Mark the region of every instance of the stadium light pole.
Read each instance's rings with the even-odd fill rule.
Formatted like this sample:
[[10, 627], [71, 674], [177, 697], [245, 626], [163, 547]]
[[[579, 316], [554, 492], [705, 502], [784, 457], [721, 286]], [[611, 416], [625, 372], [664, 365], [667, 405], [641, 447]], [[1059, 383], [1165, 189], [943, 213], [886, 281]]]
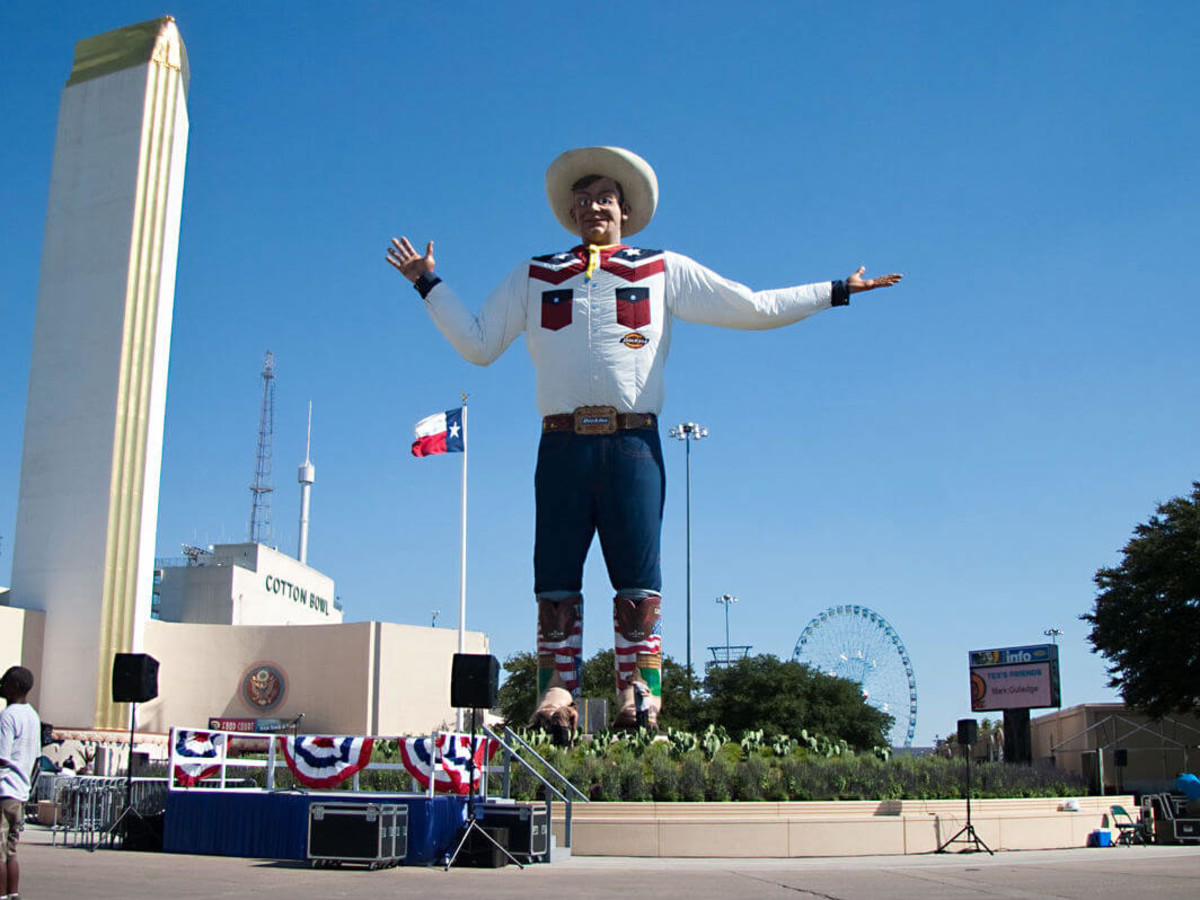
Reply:
[[1052, 627], [1042, 632], [1044, 635], [1051, 638], [1053, 643], [1056, 645], [1058, 636], [1063, 634], [1062, 630], [1061, 630], [1056, 627]]
[[686, 644], [686, 663], [689, 676], [693, 674], [692, 661], [692, 625], [691, 574], [692, 570], [691, 539], [691, 488], [690, 447], [693, 442], [702, 439], [708, 435], [708, 429], [694, 422], [687, 422], [671, 427], [668, 433], [670, 437], [685, 442], [686, 474]]
[[739, 599], [729, 594], [724, 594], [716, 598], [716, 602], [725, 606], [725, 631], [726, 640], [725, 644], [726, 654], [726, 666], [730, 666], [731, 653], [730, 646], [729, 608], [731, 604], [738, 602]]

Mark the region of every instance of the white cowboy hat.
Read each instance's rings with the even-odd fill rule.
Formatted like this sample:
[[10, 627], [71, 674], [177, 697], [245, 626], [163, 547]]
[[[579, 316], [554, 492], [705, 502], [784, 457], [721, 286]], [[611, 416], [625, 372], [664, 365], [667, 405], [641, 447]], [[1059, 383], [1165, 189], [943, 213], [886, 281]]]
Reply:
[[576, 236], [580, 232], [571, 215], [573, 202], [573, 185], [585, 176], [596, 175], [609, 177], [620, 183], [630, 214], [622, 226], [622, 237], [637, 233], [648, 225], [656, 209], [658, 197], [657, 179], [653, 169], [643, 158], [623, 148], [602, 146], [572, 149], [563, 153], [552, 162], [546, 173], [546, 194], [553, 212], [560, 224]]

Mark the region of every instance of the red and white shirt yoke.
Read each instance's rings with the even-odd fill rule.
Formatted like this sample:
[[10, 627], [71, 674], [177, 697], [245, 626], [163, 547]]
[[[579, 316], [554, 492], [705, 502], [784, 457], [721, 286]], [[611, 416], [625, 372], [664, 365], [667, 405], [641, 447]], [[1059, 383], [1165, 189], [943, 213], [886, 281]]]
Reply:
[[682, 254], [617, 245], [599, 250], [599, 263], [588, 276], [589, 249], [581, 246], [563, 253], [536, 257], [515, 268], [474, 315], [444, 281], [435, 284], [424, 300], [437, 327], [465, 359], [482, 366], [493, 362], [523, 331], [536, 369], [538, 409], [542, 416], [570, 412], [578, 407], [608, 405], [622, 412], [660, 413], [664, 394], [664, 368], [669, 350], [672, 319], [742, 329], [767, 329], [791, 324], [833, 304], [833, 283], [825, 282], [758, 292], [724, 278]]

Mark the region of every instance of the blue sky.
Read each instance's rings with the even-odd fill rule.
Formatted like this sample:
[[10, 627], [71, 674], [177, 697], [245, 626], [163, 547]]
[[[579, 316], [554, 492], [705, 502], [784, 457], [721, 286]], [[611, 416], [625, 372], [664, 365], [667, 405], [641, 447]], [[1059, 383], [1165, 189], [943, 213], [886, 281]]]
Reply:
[[[157, 552], [176, 557], [180, 544], [243, 541], [248, 531], [263, 353], [276, 353], [274, 542], [294, 553], [307, 402], [313, 400], [311, 563], [334, 577], [348, 618], [455, 625], [457, 607], [459, 458], [411, 459], [412, 424], [470, 394], [469, 627], [487, 631], [500, 658], [532, 646], [532, 473], [538, 432], [531, 363], [520, 342], [486, 370], [459, 360], [382, 255], [391, 234], [436, 240], [439, 273], [475, 305], [522, 257], [571, 245], [544, 203], [543, 170], [563, 148], [591, 144], [625, 145], [652, 161], [661, 184], [659, 213], [637, 242], [677, 250], [758, 289], [842, 277], [858, 266], [906, 273], [904, 284], [787, 329], [752, 334], [681, 324], [673, 342], [663, 422], [700, 421], [712, 435], [693, 449], [693, 655], [725, 639], [720, 593], [734, 593], [731, 640], [788, 658], [807, 621], [831, 604], [859, 603], [880, 611], [900, 633], [914, 664], [920, 698], [918, 743], [946, 734], [969, 709], [967, 650], [1044, 642], [1043, 630], [1061, 628], [1063, 704], [1114, 699], [1078, 616], [1092, 606], [1094, 569], [1115, 562], [1134, 525], [1197, 478], [1197, 313], [1188, 276], [1198, 233], [1196, 11], [1189, 4], [1079, 3], [667, 3], [640, 5], [175, 2], [105, 2], [9, 2], [0, 7], [0, 199], [0, 424], [0, 584], [9, 582], [31, 338], [57, 108], [77, 39], [168, 13], [175, 14], [191, 58], [190, 137], [175, 308]], [[684, 658], [684, 453], [670, 443], [664, 548], [666, 652]], [[611, 646], [609, 591], [597, 546], [586, 572], [586, 651]]]

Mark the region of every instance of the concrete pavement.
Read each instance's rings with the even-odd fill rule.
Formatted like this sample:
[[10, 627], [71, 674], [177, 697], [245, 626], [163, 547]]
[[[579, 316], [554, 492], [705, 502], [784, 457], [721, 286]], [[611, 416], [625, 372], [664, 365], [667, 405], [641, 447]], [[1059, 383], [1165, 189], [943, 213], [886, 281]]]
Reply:
[[21, 847], [23, 900], [90, 898], [94, 900], [160, 898], [286, 897], [291, 898], [377, 898], [388, 895], [469, 897], [473, 900], [528, 900], [531, 896], [570, 900], [652, 896], [699, 900], [741, 898], [823, 898], [827, 900], [944, 900], [991, 897], [1097, 900], [1152, 896], [1159, 900], [1191, 900], [1200, 895], [1200, 847], [1156, 846], [1043, 851], [880, 857], [734, 860], [577, 857], [555, 864], [493, 870], [409, 868], [369, 871], [362, 868], [314, 869], [302, 863], [55, 847], [31, 829]]

